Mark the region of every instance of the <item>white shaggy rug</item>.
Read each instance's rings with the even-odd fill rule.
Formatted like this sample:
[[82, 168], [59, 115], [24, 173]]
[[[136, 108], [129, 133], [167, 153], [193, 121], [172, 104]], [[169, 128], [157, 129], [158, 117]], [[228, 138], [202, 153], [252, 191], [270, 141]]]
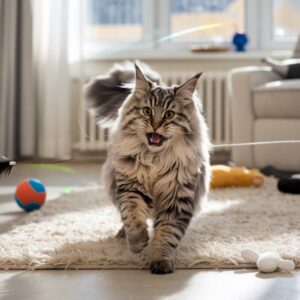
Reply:
[[[73, 268], [84, 269], [147, 268], [149, 260], [149, 247], [141, 255], [132, 254], [127, 248], [126, 242], [118, 241], [114, 237], [121, 225], [119, 215], [115, 208], [106, 200], [101, 187], [93, 186], [62, 196], [54, 201], [50, 201], [40, 210], [25, 215], [15, 227], [0, 235], [0, 269], [42, 269]], [[241, 249], [248, 247], [260, 251], [276, 250], [285, 258], [291, 259], [300, 267], [300, 196], [284, 195], [277, 191], [275, 178], [267, 178], [263, 188], [241, 188], [223, 189], [212, 191], [208, 202], [203, 212], [194, 218], [181, 244], [176, 253], [176, 268], [230, 268], [253, 267], [244, 262], [240, 255]]]

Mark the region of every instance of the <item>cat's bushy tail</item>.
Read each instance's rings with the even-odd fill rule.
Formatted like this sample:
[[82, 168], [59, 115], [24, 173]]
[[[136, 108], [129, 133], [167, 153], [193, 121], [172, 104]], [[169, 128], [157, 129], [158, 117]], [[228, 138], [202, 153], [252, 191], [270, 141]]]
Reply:
[[[124, 101], [131, 93], [134, 87], [135, 75], [135, 70], [134, 63], [126, 61], [127, 62], [115, 64], [108, 72], [106, 75], [99, 76], [91, 79], [89, 83], [85, 86], [84, 91], [85, 97], [87, 102], [87, 106], [97, 118], [98, 121], [102, 124], [115, 120], [119, 109]], [[153, 82], [160, 83], [160, 76], [147, 65], [145, 63], [137, 62], [144, 75]]]

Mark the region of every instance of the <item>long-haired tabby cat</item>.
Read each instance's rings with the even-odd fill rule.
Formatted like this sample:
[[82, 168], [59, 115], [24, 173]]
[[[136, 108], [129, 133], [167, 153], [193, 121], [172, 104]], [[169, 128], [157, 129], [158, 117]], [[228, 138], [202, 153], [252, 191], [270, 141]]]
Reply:
[[185, 83], [179, 86], [168, 87], [161, 83], [160, 77], [146, 65], [141, 63], [139, 67], [128, 62], [116, 65], [107, 75], [95, 78], [86, 87], [85, 93], [89, 108], [93, 108], [100, 120], [114, 120], [112, 137], [105, 168], [105, 178], [110, 197], [120, 211], [123, 226], [116, 237], [121, 238], [126, 238], [132, 252], [137, 253], [147, 246], [149, 239], [146, 221], [149, 217], [153, 219], [154, 233], [151, 245], [151, 272], [158, 274], [170, 273], [174, 271], [174, 252], [185, 232], [196, 209], [207, 194], [210, 174], [209, 167], [209, 142], [206, 124], [202, 115], [201, 103], [195, 92], [198, 79], [201, 74], [196, 75]]

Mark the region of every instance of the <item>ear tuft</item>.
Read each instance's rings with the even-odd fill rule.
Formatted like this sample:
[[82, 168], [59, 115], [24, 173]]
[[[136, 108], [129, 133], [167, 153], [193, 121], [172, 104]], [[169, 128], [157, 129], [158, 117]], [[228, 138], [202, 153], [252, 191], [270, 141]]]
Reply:
[[191, 95], [194, 93], [197, 86], [198, 79], [199, 79], [202, 74], [203, 73], [199, 73], [181, 85], [175, 88], [175, 92], [177, 95], [182, 93], [186, 94], [187, 93]]
[[138, 65], [135, 62], [135, 90], [140, 91], [138, 90], [146, 91], [150, 90], [151, 86], [149, 81], [146, 79]]

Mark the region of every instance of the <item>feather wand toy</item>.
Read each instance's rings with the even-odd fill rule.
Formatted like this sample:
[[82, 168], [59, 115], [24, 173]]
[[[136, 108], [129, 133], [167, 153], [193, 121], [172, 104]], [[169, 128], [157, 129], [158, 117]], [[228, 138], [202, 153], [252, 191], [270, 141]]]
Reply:
[[4, 156], [3, 155], [0, 159], [0, 177], [3, 176], [8, 176], [10, 173], [13, 167], [13, 166], [17, 163], [9, 159]]

